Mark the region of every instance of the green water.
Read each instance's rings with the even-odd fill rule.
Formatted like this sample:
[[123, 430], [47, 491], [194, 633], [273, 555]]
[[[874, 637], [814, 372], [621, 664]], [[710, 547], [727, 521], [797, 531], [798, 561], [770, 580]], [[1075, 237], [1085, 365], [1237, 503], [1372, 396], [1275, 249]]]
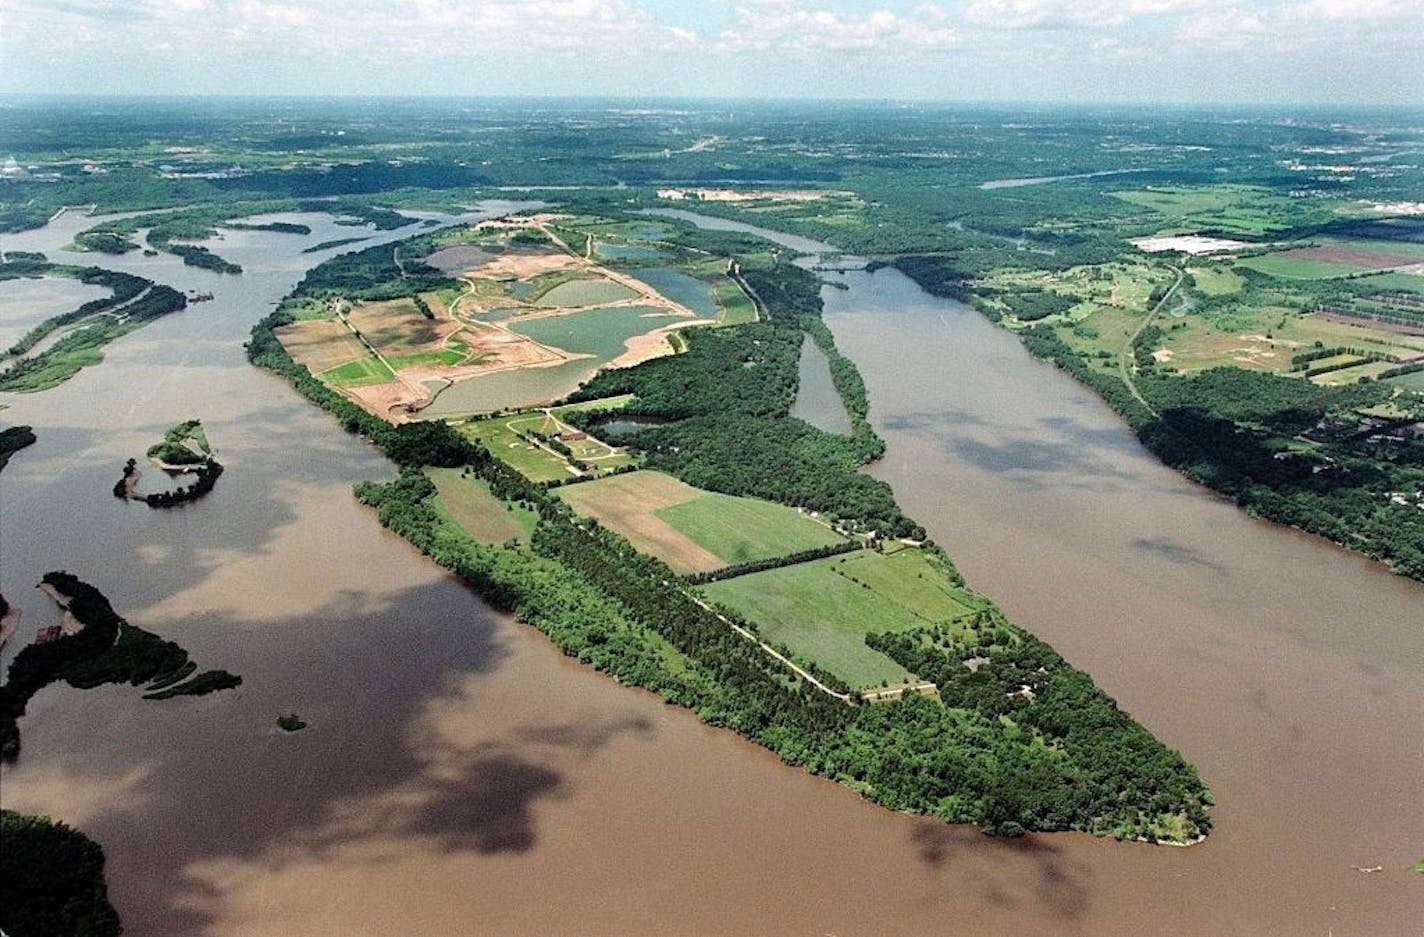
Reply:
[[541, 343], [579, 354], [591, 354], [601, 364], [622, 354], [625, 342], [631, 337], [650, 331], [677, 320], [654, 307], [633, 306], [595, 310], [560, 316], [553, 316], [522, 321], [515, 319], [507, 325], [511, 330]]
[[595, 242], [595, 252], [598, 257], [608, 260], [651, 260], [660, 258], [664, 256], [658, 251], [649, 247], [637, 245]]
[[718, 308], [713, 298], [710, 285], [704, 281], [675, 269], [667, 267], [638, 269], [632, 274], [672, 301], [679, 303], [703, 318], [715, 318], [718, 313]]
[[593, 310], [567, 315], [513, 321], [507, 324], [511, 330], [546, 345], [590, 356], [550, 367], [523, 368], [466, 379], [446, 389], [421, 414], [427, 418], [439, 418], [547, 403], [564, 397], [609, 361], [623, 353], [625, 342], [631, 337], [652, 331], [676, 320], [653, 307], [640, 306]]
[[539, 306], [579, 306], [619, 301], [635, 298], [638, 294], [633, 290], [621, 284], [606, 280], [575, 280], [558, 285], [538, 299]]

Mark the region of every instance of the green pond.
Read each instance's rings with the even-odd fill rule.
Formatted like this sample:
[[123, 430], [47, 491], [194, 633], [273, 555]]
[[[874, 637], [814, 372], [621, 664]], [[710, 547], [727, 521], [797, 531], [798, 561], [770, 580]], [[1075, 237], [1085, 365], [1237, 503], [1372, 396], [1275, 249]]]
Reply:
[[466, 379], [444, 390], [421, 414], [427, 418], [439, 418], [547, 403], [564, 397], [609, 361], [621, 355], [628, 339], [654, 330], [677, 320], [652, 307], [639, 306], [594, 310], [567, 315], [508, 322], [509, 329], [539, 342], [571, 352], [592, 356], [549, 367], [523, 368]]
[[594, 310], [567, 315], [510, 321], [508, 328], [541, 343], [575, 353], [590, 354], [601, 364], [620, 355], [627, 339], [678, 320], [653, 306], [633, 306]]
[[547, 292], [537, 301], [541, 306], [578, 306], [613, 302], [635, 298], [638, 293], [624, 285], [607, 280], [575, 280], [560, 284]]
[[639, 245], [595, 242], [595, 252], [599, 258], [610, 260], [651, 260], [663, 257], [660, 252], [650, 247]]
[[666, 267], [635, 270], [632, 274], [669, 299], [686, 307], [702, 318], [716, 318], [718, 311], [709, 283], [675, 269]]

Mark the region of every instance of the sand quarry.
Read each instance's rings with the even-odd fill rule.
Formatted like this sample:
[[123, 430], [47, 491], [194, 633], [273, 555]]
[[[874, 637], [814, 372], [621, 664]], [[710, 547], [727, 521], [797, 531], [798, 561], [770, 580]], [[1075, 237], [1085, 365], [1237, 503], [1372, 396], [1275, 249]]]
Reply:
[[[626, 340], [623, 352], [604, 366], [627, 367], [674, 352], [667, 336], [674, 330], [709, 322], [640, 281], [574, 253], [546, 227], [552, 215], [481, 222], [476, 231], [538, 229], [554, 246], [491, 250], [471, 243], [449, 246], [433, 253], [425, 261], [465, 283], [465, 291], [447, 305], [433, 292], [421, 296], [435, 318], [425, 318], [411, 298], [356, 304], [348, 309], [339, 301], [333, 304], [333, 318], [302, 321], [277, 329], [277, 336], [294, 359], [373, 414], [396, 423], [413, 418], [440, 392], [458, 381], [516, 369], [548, 367], [591, 357], [535, 341], [508, 328], [505, 323], [479, 321], [472, 316], [495, 309], [511, 309], [519, 320], [572, 315], [613, 307], [651, 307], [684, 321], [659, 325]], [[514, 299], [511, 287], [550, 274], [570, 273], [574, 282], [622, 286], [620, 298], [578, 304], [545, 305]]]

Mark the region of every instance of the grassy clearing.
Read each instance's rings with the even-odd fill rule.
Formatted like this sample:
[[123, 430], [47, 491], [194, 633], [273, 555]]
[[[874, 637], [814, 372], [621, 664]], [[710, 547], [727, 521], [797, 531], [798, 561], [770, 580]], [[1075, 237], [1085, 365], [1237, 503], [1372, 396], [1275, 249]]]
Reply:
[[1190, 271], [1196, 289], [1203, 294], [1209, 296], [1231, 295], [1239, 292], [1245, 284], [1244, 278], [1238, 273], [1228, 267], [1214, 266], [1210, 267], [1192, 267]]
[[715, 285], [713, 295], [720, 311], [716, 323], [721, 326], [735, 325], [757, 321], [757, 312], [754, 304], [735, 283], [728, 281]]
[[1424, 393], [1424, 371], [1420, 371], [1387, 379], [1388, 382], [1404, 388], [1408, 390]]
[[1288, 256], [1283, 253], [1275, 253], [1240, 260], [1239, 265], [1272, 276], [1288, 279], [1328, 279], [1361, 273], [1365, 269], [1352, 265]]
[[614, 396], [565, 405], [553, 408], [552, 413], [559, 414], [577, 412], [600, 411], [612, 411], [624, 409], [637, 398], [632, 394], [623, 394]]
[[1383, 273], [1360, 278], [1356, 282], [1382, 292], [1408, 292], [1420, 294], [1424, 294], [1424, 276], [1402, 273]]
[[860, 557], [859, 553], [760, 572], [703, 586], [709, 600], [728, 606], [756, 624], [760, 634], [771, 643], [787, 645], [796, 654], [816, 662], [856, 688], [909, 680], [912, 675], [892, 660], [866, 646], [863, 636], [876, 631], [904, 631], [924, 626], [927, 621], [896, 602], [840, 572], [841, 567]]
[[394, 375], [390, 368], [373, 356], [367, 357], [321, 372], [319, 379], [334, 387], [353, 387], [387, 382], [394, 379]]
[[439, 511], [478, 542], [489, 544], [501, 544], [513, 540], [528, 543], [538, 516], [533, 511], [506, 503], [493, 495], [485, 482], [473, 476], [462, 475], [460, 469], [446, 468], [430, 468], [426, 472], [436, 487], [438, 495], [435, 502]]
[[721, 559], [725, 566], [780, 556], [842, 542], [845, 538], [794, 509], [768, 502], [716, 493], [706, 493], [692, 500], [652, 511], [655, 516]]
[[458, 348], [454, 347], [442, 349], [434, 352], [426, 352], [408, 355], [394, 356], [388, 359], [392, 366], [397, 369], [421, 366], [453, 366], [465, 363], [469, 356], [468, 347], [462, 345]]
[[484, 443], [492, 454], [532, 481], [537, 482], [562, 480], [572, 477], [569, 462], [561, 456], [535, 445], [509, 427], [509, 423], [518, 416], [506, 415], [475, 420], [457, 425], [456, 429], [468, 438]]
[[1364, 361], [1360, 365], [1318, 375], [1310, 379], [1315, 383], [1322, 385], [1339, 385], [1353, 383], [1362, 378], [1374, 378], [1384, 371], [1397, 367], [1397, 364], [1386, 361]]
[[894, 601], [916, 615], [933, 622], [953, 621], [972, 614], [984, 605], [953, 584], [947, 571], [937, 564], [931, 555], [920, 549], [908, 548], [880, 554], [869, 552], [847, 555], [835, 566], [847, 577]]

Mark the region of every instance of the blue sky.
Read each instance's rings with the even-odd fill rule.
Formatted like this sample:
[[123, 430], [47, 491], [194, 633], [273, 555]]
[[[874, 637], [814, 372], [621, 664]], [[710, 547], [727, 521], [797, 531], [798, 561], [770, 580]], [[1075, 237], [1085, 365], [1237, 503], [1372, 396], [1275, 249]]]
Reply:
[[917, 0], [870, 2], [829, 0], [0, 0], [0, 92], [300, 94], [594, 95], [1224, 103], [1255, 102], [1418, 104], [1424, 97], [1424, 4], [1421, 0]]

